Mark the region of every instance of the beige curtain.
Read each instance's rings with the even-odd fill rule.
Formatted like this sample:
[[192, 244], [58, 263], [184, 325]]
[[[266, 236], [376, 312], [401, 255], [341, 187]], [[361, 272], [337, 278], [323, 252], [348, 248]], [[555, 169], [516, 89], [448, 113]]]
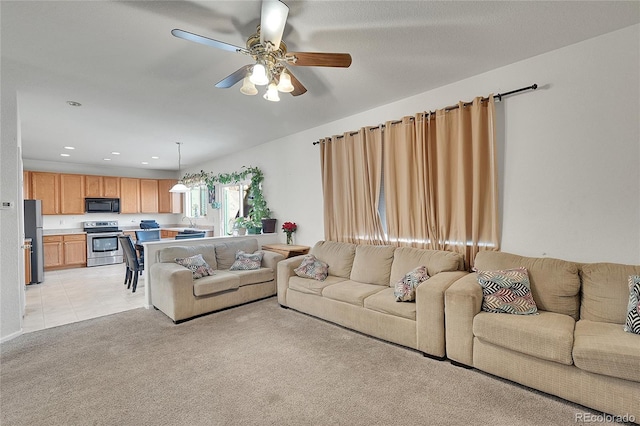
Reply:
[[[464, 255], [467, 266], [471, 267], [476, 254], [481, 249], [499, 250], [498, 207], [495, 132], [495, 107], [494, 100], [491, 95], [486, 103], [477, 98], [467, 107], [460, 101], [459, 108], [448, 111], [439, 110], [424, 117], [420, 115], [403, 119], [401, 123], [388, 123], [385, 134], [384, 179], [388, 236], [390, 241], [400, 245], [407, 245], [459, 252]], [[416, 130], [410, 130], [412, 120]]]
[[363, 128], [355, 133], [346, 133], [341, 137], [335, 136], [321, 140], [321, 162], [323, 181], [325, 239], [344, 242], [378, 244], [384, 241], [384, 232], [379, 215], [379, 198], [382, 174], [382, 133], [380, 128]]

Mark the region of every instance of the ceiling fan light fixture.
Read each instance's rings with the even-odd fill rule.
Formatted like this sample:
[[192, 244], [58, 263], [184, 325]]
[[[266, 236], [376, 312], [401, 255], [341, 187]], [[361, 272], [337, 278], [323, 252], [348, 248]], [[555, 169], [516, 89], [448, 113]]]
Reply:
[[266, 69], [264, 65], [260, 63], [258, 63], [253, 66], [252, 76], [251, 74], [250, 80], [253, 84], [258, 85], [265, 85], [269, 83], [269, 78], [268, 78]]
[[240, 90], [244, 95], [248, 95], [250, 96], [255, 95], [259, 92], [258, 91], [253, 82], [251, 82], [250, 77], [248, 74], [243, 80], [243, 84]]
[[274, 83], [270, 83], [272, 84], [269, 84], [268, 89], [263, 98], [269, 101], [276, 102], [280, 101], [280, 100], [277, 87]]
[[289, 74], [288, 74], [284, 69], [280, 75], [279, 82], [277, 86], [277, 90], [281, 92], [288, 93], [292, 92], [294, 89], [294, 87], [291, 82], [291, 78]]

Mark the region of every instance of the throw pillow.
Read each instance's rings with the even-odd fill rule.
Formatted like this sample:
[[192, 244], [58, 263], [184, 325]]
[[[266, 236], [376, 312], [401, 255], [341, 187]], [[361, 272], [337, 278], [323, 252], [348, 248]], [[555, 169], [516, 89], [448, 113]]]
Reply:
[[260, 268], [261, 266], [263, 255], [264, 254], [262, 251], [258, 251], [252, 254], [246, 253], [242, 250], [236, 252], [235, 261], [230, 268], [230, 270], [255, 270]]
[[294, 269], [294, 272], [300, 277], [305, 278], [309, 278], [314, 279], [320, 281], [324, 281], [328, 275], [329, 266], [326, 262], [321, 261], [311, 254], [304, 257], [299, 267]]
[[198, 254], [193, 256], [184, 258], [175, 258], [175, 262], [191, 270], [192, 271], [193, 279], [198, 279], [207, 276], [214, 275], [215, 273], [214, 269], [210, 267], [207, 263], [203, 258], [201, 254]]
[[636, 275], [634, 276], [629, 276], [629, 301], [624, 331], [633, 333], [640, 334], [640, 275]]
[[482, 288], [483, 294], [482, 310], [487, 312], [516, 314], [521, 315], [538, 314], [537, 308], [530, 289], [530, 284], [527, 269], [523, 267], [520, 268], [494, 271], [478, 271], [477, 279]]
[[397, 302], [415, 301], [416, 288], [423, 282], [429, 279], [426, 266], [419, 266], [408, 273], [395, 284], [394, 295]]

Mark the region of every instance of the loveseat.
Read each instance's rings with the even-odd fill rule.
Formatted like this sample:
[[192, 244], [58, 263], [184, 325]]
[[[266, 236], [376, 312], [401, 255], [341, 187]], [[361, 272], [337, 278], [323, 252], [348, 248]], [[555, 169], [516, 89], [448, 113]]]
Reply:
[[[182, 246], [177, 245], [161, 249], [158, 253], [158, 262], [150, 266], [151, 299], [152, 305], [166, 314], [176, 323], [204, 314], [276, 295], [276, 264], [285, 258], [282, 255], [267, 251], [262, 252], [262, 259], [258, 269], [246, 270], [230, 270], [237, 258], [239, 251], [248, 256], [259, 251], [257, 239], [212, 244], [204, 242], [200, 245]], [[186, 259], [202, 254], [202, 258], [211, 269], [211, 274], [195, 279], [192, 270], [177, 263], [175, 259]]]
[[[359, 245], [329, 241], [319, 241], [309, 253], [328, 265], [328, 276], [323, 280], [298, 276], [295, 271], [307, 256], [297, 256], [278, 263], [278, 300], [281, 306], [294, 309], [384, 340], [415, 349], [428, 356], [443, 359], [445, 354], [444, 313], [444, 291], [465, 274], [462, 256], [452, 252], [425, 250], [405, 247], [399, 248], [389, 246]], [[406, 274], [421, 266], [425, 266], [430, 278], [416, 287], [414, 302], [397, 302], [394, 295], [395, 285]]]
[[638, 422], [640, 418], [640, 336], [623, 330], [629, 299], [629, 276], [640, 274], [640, 267], [606, 263], [580, 264], [557, 259], [524, 257], [507, 253], [486, 251], [477, 254], [474, 267], [479, 271], [496, 271], [523, 267], [527, 269], [532, 296], [537, 307], [537, 314], [523, 315], [482, 311], [483, 291], [476, 272], [465, 276], [449, 287], [445, 293], [446, 343], [447, 357], [453, 362], [468, 366], [615, 416], [620, 420]]

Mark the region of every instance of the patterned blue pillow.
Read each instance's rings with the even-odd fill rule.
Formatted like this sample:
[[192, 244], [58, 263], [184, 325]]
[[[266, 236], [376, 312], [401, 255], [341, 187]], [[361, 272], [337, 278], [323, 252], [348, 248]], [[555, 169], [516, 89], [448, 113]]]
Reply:
[[252, 254], [245, 253], [244, 251], [237, 251], [235, 258], [236, 260], [230, 268], [230, 270], [255, 270], [260, 268], [264, 252], [258, 251]]
[[628, 309], [624, 331], [633, 333], [640, 334], [640, 275], [636, 275], [634, 276], [629, 276], [629, 289], [630, 291]]
[[420, 266], [408, 273], [395, 284], [394, 295], [397, 302], [415, 301], [415, 296], [416, 288], [423, 282], [429, 279], [426, 266]]
[[482, 288], [483, 293], [482, 310], [486, 312], [516, 314], [521, 315], [538, 314], [537, 308], [530, 289], [530, 283], [527, 270], [525, 267], [506, 270], [490, 271], [478, 271], [477, 279]]
[[193, 279], [197, 279], [201, 278], [205, 276], [210, 276], [215, 274], [214, 269], [209, 266], [203, 258], [201, 254], [198, 254], [193, 256], [185, 258], [175, 258], [175, 262], [191, 270], [192, 271]]

